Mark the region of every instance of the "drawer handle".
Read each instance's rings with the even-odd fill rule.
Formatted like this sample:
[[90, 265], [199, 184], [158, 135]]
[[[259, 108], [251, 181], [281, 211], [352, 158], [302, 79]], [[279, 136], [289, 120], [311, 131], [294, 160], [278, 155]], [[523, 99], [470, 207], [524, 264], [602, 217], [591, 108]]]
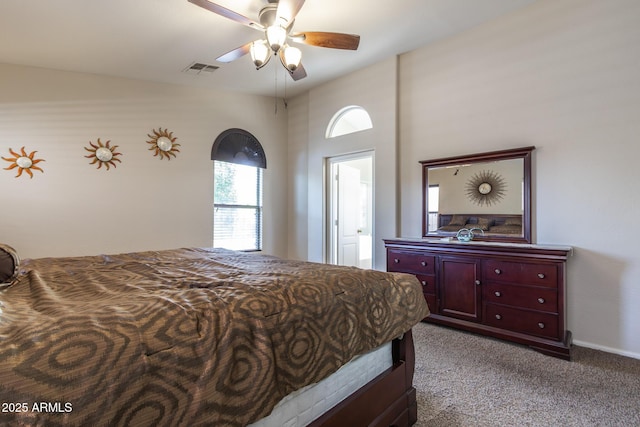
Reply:
[[544, 304], [545, 303], [545, 299], [543, 298], [538, 298], [537, 300], [540, 304]]
[[544, 329], [545, 328], [545, 324], [541, 322], [540, 323], [539, 321], [538, 326], [540, 329]]
[[480, 285], [481, 284], [480, 280], [475, 280], [475, 282], [473, 282], [477, 285]]
[[422, 281], [422, 286], [426, 286], [429, 284], [425, 281]]
[[503, 317], [499, 314], [496, 314], [495, 317], [497, 320], [501, 320], [502, 318]]
[[426, 261], [422, 261], [421, 264], [422, 266], [426, 266], [427, 264], [427, 262]]
[[543, 279], [546, 277], [545, 274], [541, 273], [539, 273], [537, 274], [538, 278]]
[[503, 272], [499, 269], [496, 269], [494, 270], [497, 275], [499, 275]]
[[497, 291], [495, 293], [496, 298], [497, 297], [501, 297], [501, 292]]
[[398, 258], [395, 258], [394, 261], [394, 263], [399, 263], [400, 262]]

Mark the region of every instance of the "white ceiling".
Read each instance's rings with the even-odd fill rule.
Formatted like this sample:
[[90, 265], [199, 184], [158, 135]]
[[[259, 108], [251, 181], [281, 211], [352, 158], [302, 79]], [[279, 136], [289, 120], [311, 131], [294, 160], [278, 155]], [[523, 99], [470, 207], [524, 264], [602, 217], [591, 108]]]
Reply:
[[[279, 62], [274, 60], [257, 72], [248, 55], [228, 64], [217, 63], [214, 58], [262, 36], [259, 32], [210, 12], [185, 0], [47, 0], [35, 2], [22, 0], [0, 0], [0, 62], [162, 82], [222, 89], [273, 96], [278, 85], [279, 97], [283, 92], [286, 77], [286, 96], [295, 95], [337, 77], [464, 30], [528, 4], [536, 0], [401, 0], [385, 1], [357, 0], [307, 0], [295, 20], [294, 31], [327, 31], [360, 34], [361, 40], [358, 51], [345, 51], [300, 45], [307, 77], [297, 82], [291, 80]], [[215, 0], [218, 4], [257, 21], [259, 11], [268, 0]], [[182, 72], [195, 61], [220, 66], [215, 72], [196, 75]]]

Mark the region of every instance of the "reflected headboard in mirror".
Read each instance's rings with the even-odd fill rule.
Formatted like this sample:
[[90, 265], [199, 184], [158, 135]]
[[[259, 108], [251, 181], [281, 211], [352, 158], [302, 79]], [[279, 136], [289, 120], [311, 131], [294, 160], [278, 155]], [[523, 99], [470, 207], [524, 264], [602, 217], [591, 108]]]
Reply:
[[474, 229], [474, 240], [532, 243], [531, 230], [531, 157], [534, 146], [475, 154], [420, 161], [423, 169], [423, 237], [442, 237], [455, 236], [461, 228]]

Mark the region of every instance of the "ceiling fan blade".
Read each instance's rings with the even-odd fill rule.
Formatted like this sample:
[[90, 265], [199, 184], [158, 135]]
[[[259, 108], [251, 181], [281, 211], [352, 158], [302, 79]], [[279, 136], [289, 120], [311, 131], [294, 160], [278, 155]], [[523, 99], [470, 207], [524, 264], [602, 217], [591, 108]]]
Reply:
[[360, 36], [358, 35], [340, 33], [324, 32], [304, 32], [302, 33], [295, 33], [290, 36], [293, 41], [310, 45], [328, 48], [352, 50], [357, 50], [360, 42]]
[[276, 22], [280, 22], [280, 19], [282, 19], [286, 22], [287, 26], [291, 25], [293, 21], [304, 4], [306, 0], [279, 0], [276, 15]]
[[294, 81], [297, 81], [306, 77], [307, 75], [306, 71], [303, 66], [301, 62], [296, 69], [292, 72], [289, 73]]
[[263, 26], [257, 22], [250, 19], [238, 13], [212, 2], [207, 0], [187, 0], [190, 2], [205, 9], [224, 17], [237, 22], [244, 25], [260, 30], [264, 30]]
[[246, 44], [233, 50], [226, 53], [215, 59], [220, 62], [227, 63], [231, 62], [245, 55], [250, 52], [252, 41]]

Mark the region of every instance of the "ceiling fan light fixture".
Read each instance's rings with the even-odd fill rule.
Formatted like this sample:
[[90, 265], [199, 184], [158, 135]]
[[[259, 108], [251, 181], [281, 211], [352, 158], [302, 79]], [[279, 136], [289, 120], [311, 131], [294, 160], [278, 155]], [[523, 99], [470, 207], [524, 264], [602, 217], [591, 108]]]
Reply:
[[266, 35], [268, 43], [272, 50], [276, 52], [283, 46], [286, 40], [287, 34], [286, 28], [280, 25], [275, 24], [270, 26], [266, 30]]
[[299, 65], [301, 61], [301, 50], [295, 47], [286, 45], [284, 47], [283, 53], [281, 57], [285, 68], [291, 72], [295, 71]]
[[253, 62], [257, 69], [264, 67], [269, 61], [271, 57], [271, 52], [266, 40], [255, 40], [251, 45], [250, 50], [251, 58]]

